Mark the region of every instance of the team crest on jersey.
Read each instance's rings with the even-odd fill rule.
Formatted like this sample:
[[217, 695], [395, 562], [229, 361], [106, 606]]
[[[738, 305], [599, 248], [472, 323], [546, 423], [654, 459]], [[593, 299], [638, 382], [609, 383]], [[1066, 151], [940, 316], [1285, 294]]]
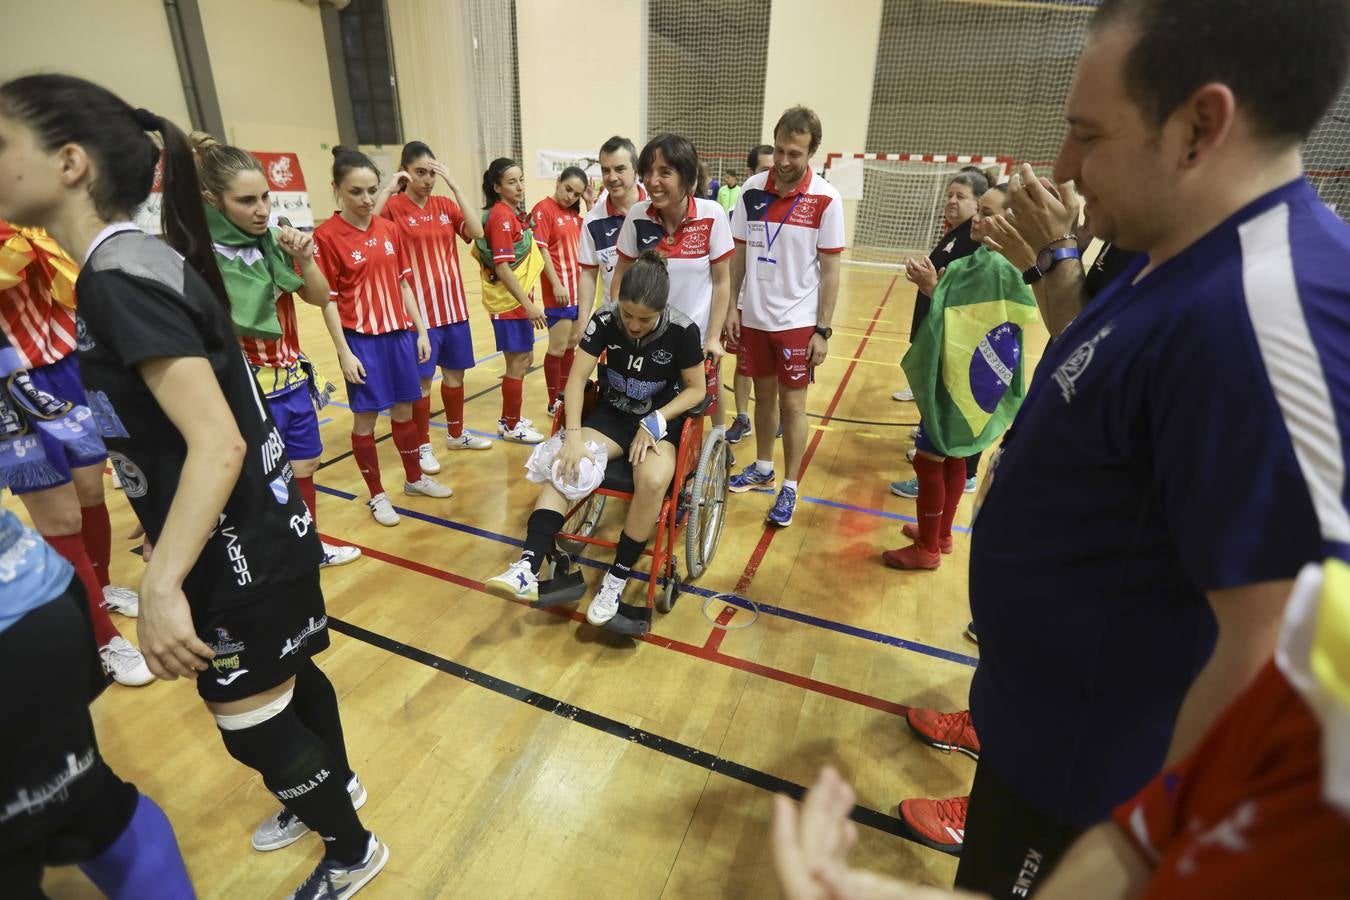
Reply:
[[123, 454], [110, 451], [109, 458], [118, 476], [127, 497], [135, 499], [145, 496], [148, 490], [148, 480], [140, 468]]
[[365, 261], [365, 257], [360, 250], [352, 250], [351, 255], [352, 261], [359, 264]]
[[1080, 345], [1054, 373], [1053, 378], [1060, 388], [1063, 397], [1066, 403], [1071, 402], [1076, 393], [1076, 383], [1092, 362], [1097, 344], [1112, 332], [1115, 327], [1114, 322], [1110, 322], [1099, 330], [1092, 338]]
[[246, 646], [244, 642], [235, 640], [227, 629], [220, 627], [215, 627], [216, 641], [207, 645], [219, 656], [231, 654], [236, 654], [245, 650]]
[[439, 216], [439, 220], [440, 224], [444, 226], [451, 224], [451, 220], [447, 213], [442, 212]]
[[673, 356], [671, 352], [665, 349], [657, 349], [652, 355], [653, 362], [662, 365], [666, 365], [673, 361]]
[[93, 349], [95, 345], [94, 341], [88, 334], [87, 326], [83, 318], [77, 316], [76, 321], [76, 328], [77, 350], [82, 351], [88, 351]]
[[395, 255], [395, 248], [391, 241], [385, 238], [384, 245], [384, 251], [386, 256]]

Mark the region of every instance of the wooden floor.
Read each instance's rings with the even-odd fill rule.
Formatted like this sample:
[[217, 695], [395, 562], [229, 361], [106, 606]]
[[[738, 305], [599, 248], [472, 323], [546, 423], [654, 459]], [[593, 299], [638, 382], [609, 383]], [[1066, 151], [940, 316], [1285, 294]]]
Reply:
[[[890, 271], [845, 265], [831, 354], [809, 396], [811, 440], [795, 523], [783, 532], [764, 529], [769, 494], [732, 495], [726, 529], [712, 567], [644, 642], [618, 642], [573, 617], [513, 605], [482, 592], [481, 582], [514, 560], [536, 489], [521, 476], [529, 448], [495, 442], [489, 452], [439, 453], [453, 500], [393, 497], [409, 514], [392, 530], [373, 523], [349, 448], [350, 413], [332, 405], [321, 414], [326, 459], [343, 457], [318, 472], [320, 532], [366, 549], [365, 559], [323, 574], [334, 645], [319, 661], [339, 692], [352, 763], [370, 792], [361, 816], [391, 847], [391, 863], [361, 898], [743, 898], [776, 896], [768, 836], [772, 790], [810, 783], [822, 763], [832, 763], [855, 785], [863, 812], [856, 861], [883, 872], [949, 885], [956, 860], [894, 835], [897, 802], [904, 797], [956, 795], [968, 790], [974, 766], [968, 758], [927, 749], [910, 735], [902, 717], [907, 705], [963, 708], [977, 650], [965, 639], [967, 534], [936, 573], [899, 573], [881, 565], [880, 551], [902, 544], [900, 525], [914, 518], [914, 502], [891, 496], [887, 482], [913, 475], [903, 456], [917, 410], [889, 398], [902, 382], [896, 364], [907, 345], [913, 288]], [[267, 855], [249, 848], [253, 827], [278, 806], [257, 777], [230, 759], [191, 684], [178, 682], [109, 690], [93, 709], [103, 752], [113, 767], [167, 809], [201, 897], [282, 897], [309, 873], [320, 855], [316, 836]], [[495, 438], [503, 368], [471, 283], [478, 366], [466, 378], [468, 427]], [[742, 630], [718, 631], [699, 610], [702, 600], [727, 591], [760, 605], [760, 616]], [[142, 565], [123, 538], [133, 524], [123, 496], [112, 491], [115, 583], [137, 585]], [[301, 311], [305, 347], [331, 378], [340, 374], [317, 311]], [[53, 897], [98, 896], [76, 870], [60, 870], [46, 880]], [[749, 623], [753, 614], [710, 598], [706, 614], [733, 628]], [[526, 381], [526, 413], [542, 421], [545, 401], [542, 371]], [[386, 484], [401, 480], [396, 450], [388, 440], [379, 444]], [[738, 467], [754, 458], [752, 437], [738, 447]], [[1037, 329], [1028, 352], [1040, 354], [1045, 332]], [[114, 617], [131, 640], [135, 623]], [[613, 509], [602, 527], [618, 529]]]

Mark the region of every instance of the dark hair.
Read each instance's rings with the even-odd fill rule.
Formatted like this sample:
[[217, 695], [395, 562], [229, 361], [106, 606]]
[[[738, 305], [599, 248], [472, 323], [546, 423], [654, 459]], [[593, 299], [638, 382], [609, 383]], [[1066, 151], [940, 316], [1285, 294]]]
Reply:
[[483, 176], [482, 187], [485, 200], [485, 209], [489, 209], [501, 199], [497, 191], [496, 186], [506, 172], [513, 167], [519, 167], [519, 163], [510, 158], [497, 158], [492, 161]]
[[1350, 4], [1339, 0], [1104, 0], [1091, 23], [1094, 31], [1117, 23], [1134, 29], [1139, 36], [1124, 61], [1123, 79], [1128, 94], [1154, 126], [1159, 126], [1201, 86], [1218, 81], [1232, 90], [1239, 108], [1247, 114], [1262, 137], [1304, 141], [1338, 95], [1350, 65]]
[[772, 156], [774, 151], [772, 145], [762, 144], [750, 150], [747, 156], [747, 169], [749, 173], [753, 174], [757, 168], [760, 156], [767, 154]]
[[666, 161], [679, 175], [682, 186], [687, 193], [694, 194], [699, 186], [700, 163], [694, 146], [685, 136], [669, 133], [664, 133], [652, 138], [643, 148], [638, 160], [638, 171], [645, 179], [649, 174], [654, 161], [655, 152], [659, 151]]
[[332, 168], [332, 176], [333, 184], [340, 185], [342, 181], [350, 172], [360, 169], [370, 169], [375, 175], [378, 182], [381, 177], [381, 173], [372, 160], [365, 154], [357, 150], [353, 150], [341, 145], [335, 145], [332, 149], [334, 160]]
[[414, 162], [423, 157], [436, 158], [429, 146], [421, 141], [410, 141], [403, 146], [399, 165], [400, 169], [405, 169]]
[[619, 287], [618, 296], [619, 300], [633, 302], [658, 312], [666, 310], [669, 294], [669, 277], [665, 255], [655, 250], [647, 250], [642, 252], [625, 273]]
[[990, 188], [990, 181], [983, 171], [973, 166], [967, 166], [960, 170], [949, 180], [948, 185], [959, 184], [968, 187], [974, 197], [978, 198]]
[[1009, 190], [1007, 184], [990, 184], [985, 192], [984, 192], [978, 196], [983, 197], [985, 193], [997, 192], [1004, 196], [1005, 202], [1009, 195]]
[[822, 139], [822, 128], [818, 116], [810, 109], [804, 106], [795, 106], [784, 112], [774, 127], [773, 134], [776, 139], [781, 130], [789, 134], [799, 134], [804, 133], [810, 135], [809, 153], [813, 155], [819, 147]]
[[194, 131], [189, 136], [195, 154], [198, 178], [202, 188], [213, 193], [218, 199], [222, 199], [235, 177], [244, 172], [251, 171], [263, 174], [262, 164], [248, 152], [236, 147], [221, 143], [205, 132]]
[[586, 172], [581, 168], [577, 166], [568, 166], [559, 174], [558, 181], [561, 182], [573, 178], [580, 179], [583, 185], [583, 189], [589, 185], [589, 178]]
[[[79, 144], [92, 159], [95, 178], [88, 187], [98, 216], [106, 222], [127, 218], [150, 195], [157, 163], [162, 160], [162, 230], [167, 243], [180, 253], [200, 275], [227, 309], [229, 298], [218, 270], [206, 220], [193, 152], [187, 136], [171, 122], [144, 109], [135, 109], [109, 90], [84, 79], [66, 75], [48, 74], [17, 78], [0, 86], [0, 112], [32, 129], [41, 148], [51, 153], [66, 144]], [[162, 140], [163, 153], [147, 132], [158, 132]]]
[[621, 149], [628, 151], [630, 162], [635, 163], [638, 157], [638, 153], [632, 140], [626, 137], [615, 135], [604, 142], [599, 149], [599, 155], [612, 154]]

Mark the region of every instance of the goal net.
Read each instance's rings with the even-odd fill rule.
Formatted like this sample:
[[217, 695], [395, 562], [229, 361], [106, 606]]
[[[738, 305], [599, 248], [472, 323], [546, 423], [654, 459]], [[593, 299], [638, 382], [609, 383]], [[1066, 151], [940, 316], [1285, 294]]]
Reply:
[[1345, 221], [1350, 222], [1350, 83], [1341, 92], [1336, 102], [1312, 134], [1304, 150], [1304, 164], [1310, 181], [1327, 204]]

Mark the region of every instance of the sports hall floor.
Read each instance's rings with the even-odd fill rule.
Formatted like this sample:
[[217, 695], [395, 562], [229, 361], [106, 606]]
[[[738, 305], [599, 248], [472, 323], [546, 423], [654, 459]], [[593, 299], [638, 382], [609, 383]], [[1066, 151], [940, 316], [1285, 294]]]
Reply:
[[[903, 456], [917, 414], [913, 403], [894, 403], [914, 292], [901, 273], [845, 264], [831, 353], [807, 399], [812, 429], [795, 523], [784, 531], [765, 530], [770, 494], [734, 495], [712, 569], [636, 644], [589, 627], [577, 611], [536, 611], [485, 594], [480, 583], [515, 559], [535, 490], [521, 472], [530, 448], [496, 442], [490, 451], [450, 453], [439, 443], [444, 421], [432, 419], [444, 481], [457, 491], [447, 502], [390, 493], [405, 518], [396, 529], [377, 525], [366, 510], [363, 484], [349, 451], [349, 412], [334, 404], [320, 414], [328, 464], [319, 471], [319, 525], [327, 540], [360, 545], [365, 558], [322, 574], [334, 646], [318, 659], [339, 692], [351, 759], [371, 796], [360, 816], [392, 847], [390, 865], [360, 896], [367, 898], [753, 898], [777, 896], [768, 835], [772, 792], [809, 784], [822, 764], [833, 763], [857, 789], [860, 842], [853, 858], [872, 869], [950, 885], [956, 859], [899, 838], [894, 806], [903, 797], [965, 794], [973, 774], [973, 761], [927, 748], [910, 735], [902, 717], [908, 705], [962, 709], [978, 650], [966, 640], [969, 498], [959, 512], [955, 551], [936, 573], [901, 573], [882, 566], [879, 551], [902, 544], [900, 525], [914, 519], [914, 502], [890, 495], [888, 481], [913, 475]], [[191, 684], [180, 682], [110, 688], [93, 708], [101, 746], [112, 767], [164, 806], [176, 829], [202, 898], [280, 898], [308, 875], [320, 853], [317, 836], [268, 855], [249, 848], [250, 831], [278, 805], [256, 776], [229, 758]], [[466, 376], [468, 428], [495, 438], [503, 366], [477, 298], [476, 270], [464, 259], [479, 365]], [[123, 537], [134, 525], [124, 497], [110, 490], [114, 527], [113, 582], [136, 586], [142, 564]], [[330, 378], [341, 376], [317, 310], [301, 311], [303, 345]], [[59, 899], [98, 896], [74, 869], [50, 873], [46, 890]], [[542, 371], [526, 380], [526, 415], [542, 421], [545, 402]], [[402, 480], [395, 447], [386, 439], [379, 444], [386, 485]], [[1045, 331], [1037, 326], [1027, 341], [1032, 365], [1043, 351]], [[753, 436], [737, 446], [737, 468], [754, 458]], [[612, 502], [601, 530], [617, 534], [620, 505]], [[135, 623], [114, 617], [132, 641]]]

